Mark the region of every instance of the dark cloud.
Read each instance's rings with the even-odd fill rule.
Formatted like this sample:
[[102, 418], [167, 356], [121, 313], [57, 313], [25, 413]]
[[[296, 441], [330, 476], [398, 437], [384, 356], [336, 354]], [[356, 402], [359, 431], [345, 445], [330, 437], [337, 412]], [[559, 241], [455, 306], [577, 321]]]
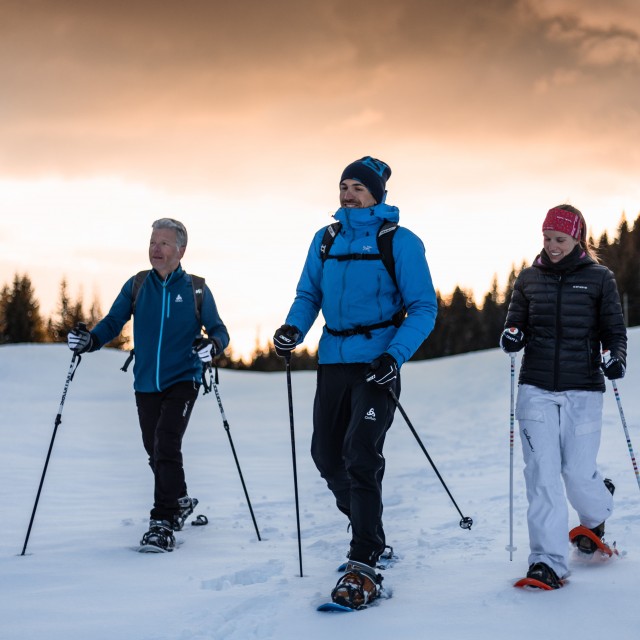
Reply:
[[622, 142], [613, 123], [623, 117], [628, 131], [638, 131], [640, 120], [637, 100], [640, 9], [624, 0], [606, 3], [553, 0], [395, 0], [362, 0], [307, 3], [286, 0], [258, 1], [106, 2], [14, 0], [0, 7], [0, 134], [4, 140], [0, 168], [3, 172], [88, 171], [175, 173], [190, 164], [189, 173], [205, 181], [250, 154], [267, 154], [277, 140], [281, 150], [320, 148], [328, 139], [342, 145], [344, 136], [413, 140], [423, 138], [453, 144], [483, 145], [546, 136], [566, 145], [581, 135]]

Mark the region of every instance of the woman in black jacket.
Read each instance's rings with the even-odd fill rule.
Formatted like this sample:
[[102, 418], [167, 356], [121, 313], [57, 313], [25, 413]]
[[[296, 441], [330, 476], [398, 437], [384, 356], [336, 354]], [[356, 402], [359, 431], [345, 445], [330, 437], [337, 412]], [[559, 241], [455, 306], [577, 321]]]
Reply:
[[[524, 349], [520, 372], [516, 414], [519, 424], [525, 467], [524, 473], [527, 491], [530, 548], [528, 577], [543, 583], [546, 588], [559, 588], [568, 572], [568, 500], [577, 513], [583, 529], [577, 530], [573, 542], [582, 552], [594, 554], [604, 534], [604, 522], [612, 511], [614, 485], [598, 473], [596, 460], [600, 442], [603, 394], [605, 387], [603, 374], [610, 379], [623, 378], [625, 370], [627, 337], [620, 301], [613, 273], [598, 262], [586, 239], [586, 225], [582, 212], [564, 203], [549, 210], [543, 224], [543, 249], [532, 265], [521, 272], [516, 280], [500, 344], [504, 351], [511, 353]], [[602, 351], [611, 354], [605, 365], [602, 360]]]

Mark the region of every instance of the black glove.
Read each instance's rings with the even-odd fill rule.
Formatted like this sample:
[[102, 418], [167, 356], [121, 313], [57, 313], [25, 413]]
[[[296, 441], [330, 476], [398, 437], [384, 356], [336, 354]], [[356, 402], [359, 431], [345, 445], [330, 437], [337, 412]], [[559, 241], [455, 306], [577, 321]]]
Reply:
[[365, 380], [368, 382], [374, 382], [384, 388], [389, 388], [398, 376], [398, 366], [395, 358], [388, 353], [385, 352], [370, 363], [369, 367], [365, 374]]
[[274, 333], [273, 340], [275, 349], [278, 356], [283, 357], [287, 357], [293, 349], [294, 350], [300, 338], [300, 331], [294, 326], [284, 324]]
[[500, 346], [505, 353], [513, 353], [522, 349], [524, 345], [524, 334], [521, 330], [513, 327], [504, 330], [500, 337]]
[[78, 354], [82, 354], [91, 350], [94, 344], [93, 335], [86, 329], [86, 325], [80, 323], [70, 331], [67, 337], [67, 342], [70, 349]]
[[192, 346], [193, 352], [197, 354], [203, 364], [208, 364], [216, 357], [222, 353], [222, 346], [220, 342], [217, 338], [206, 338], [203, 336], [195, 339]]
[[625, 373], [625, 365], [622, 360], [615, 356], [611, 356], [610, 358], [602, 362], [601, 366], [606, 377], [610, 380], [620, 379], [624, 377]]

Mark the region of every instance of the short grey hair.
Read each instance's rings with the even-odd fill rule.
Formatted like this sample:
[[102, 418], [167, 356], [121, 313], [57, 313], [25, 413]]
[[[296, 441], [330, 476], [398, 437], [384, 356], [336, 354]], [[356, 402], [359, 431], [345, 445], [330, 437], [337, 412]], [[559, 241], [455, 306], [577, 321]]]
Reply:
[[187, 246], [188, 238], [187, 230], [182, 222], [171, 218], [162, 218], [152, 222], [152, 229], [173, 229], [176, 233], [178, 248]]

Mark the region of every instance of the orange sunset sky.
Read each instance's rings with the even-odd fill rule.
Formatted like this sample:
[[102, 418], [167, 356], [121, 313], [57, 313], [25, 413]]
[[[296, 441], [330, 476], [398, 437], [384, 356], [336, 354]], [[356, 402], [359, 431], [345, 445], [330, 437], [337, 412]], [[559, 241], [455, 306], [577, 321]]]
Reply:
[[[512, 265], [533, 259], [541, 246], [540, 225], [548, 207], [567, 201], [582, 209], [593, 235], [615, 231], [624, 212], [632, 222], [640, 211], [640, 3], [636, 0], [318, 0], [194, 1], [0, 0], [0, 285], [10, 282], [16, 272], [30, 275], [45, 316], [55, 310], [62, 278], [67, 278], [71, 296], [82, 294], [87, 305], [97, 296], [105, 313], [126, 279], [146, 266], [151, 221], [167, 215], [184, 221], [191, 235], [183, 267], [208, 279], [237, 354], [251, 352], [258, 336], [264, 342], [285, 319], [311, 238], [337, 208], [338, 180], [345, 165], [364, 155], [377, 156], [392, 166], [388, 202], [401, 208], [401, 222], [423, 238], [435, 285], [446, 296], [458, 284], [482, 297], [496, 274], [502, 288]], [[315, 347], [320, 321], [305, 343]]]

